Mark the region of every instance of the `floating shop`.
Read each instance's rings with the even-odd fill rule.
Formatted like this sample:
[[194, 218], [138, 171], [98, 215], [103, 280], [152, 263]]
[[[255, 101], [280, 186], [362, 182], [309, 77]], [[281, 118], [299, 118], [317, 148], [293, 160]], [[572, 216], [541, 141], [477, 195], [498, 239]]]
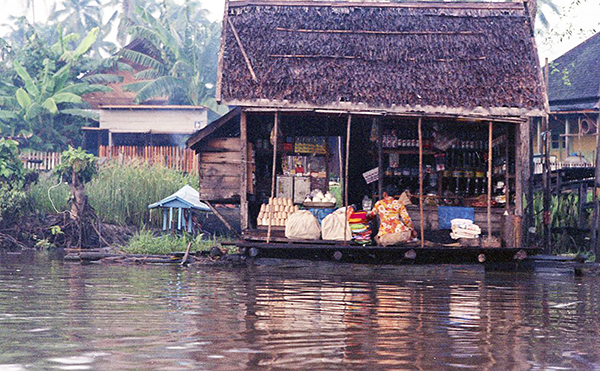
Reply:
[[[546, 118], [547, 102], [534, 39], [534, 15], [527, 2], [461, 3], [438, 2], [250, 1], [226, 1], [217, 87], [217, 100], [237, 108], [192, 136], [186, 143], [199, 154], [200, 199], [209, 204], [238, 204], [243, 241], [239, 247], [252, 248], [253, 253], [264, 250], [295, 251], [307, 249], [341, 257], [347, 252], [380, 251], [401, 257], [422, 256], [434, 252], [444, 259], [454, 254], [483, 259], [488, 252], [512, 258], [515, 251], [528, 252], [527, 231], [532, 225], [525, 200], [530, 196], [532, 128]], [[285, 237], [293, 214], [307, 209], [319, 219], [341, 207], [367, 208], [380, 198], [387, 184], [396, 184], [418, 233], [418, 240], [401, 246], [381, 248], [357, 240], [352, 230], [341, 239], [302, 239]], [[482, 230], [481, 238], [453, 240], [450, 236], [451, 219], [468, 218]]]

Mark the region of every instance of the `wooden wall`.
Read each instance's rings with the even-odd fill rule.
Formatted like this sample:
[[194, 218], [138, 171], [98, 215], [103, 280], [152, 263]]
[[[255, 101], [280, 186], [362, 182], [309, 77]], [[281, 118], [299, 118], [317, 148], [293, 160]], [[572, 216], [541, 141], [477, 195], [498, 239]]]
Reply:
[[[207, 125], [208, 118], [206, 109], [192, 110], [165, 110], [137, 109], [133, 110], [123, 109], [104, 109], [100, 111], [100, 128], [107, 129], [113, 132], [147, 132], [151, 131], [157, 133], [190, 134]], [[196, 122], [200, 122], [200, 127], [195, 127]]]
[[235, 199], [239, 199], [240, 195], [241, 157], [241, 145], [240, 138], [217, 138], [206, 141], [199, 151], [199, 174], [200, 182], [199, 187], [200, 199], [208, 201], [218, 201]]

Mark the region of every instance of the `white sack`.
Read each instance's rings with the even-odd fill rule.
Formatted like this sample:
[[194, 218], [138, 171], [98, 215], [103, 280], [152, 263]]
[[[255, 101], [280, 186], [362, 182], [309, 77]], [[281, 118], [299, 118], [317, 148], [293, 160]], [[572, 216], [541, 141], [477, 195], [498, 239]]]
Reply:
[[285, 233], [286, 238], [300, 240], [316, 240], [320, 238], [320, 227], [317, 219], [309, 210], [299, 210], [291, 215], [286, 222]]
[[349, 225], [346, 220], [346, 207], [340, 208], [325, 217], [322, 222], [322, 236], [323, 240], [342, 241], [348, 241], [352, 240], [352, 232]]

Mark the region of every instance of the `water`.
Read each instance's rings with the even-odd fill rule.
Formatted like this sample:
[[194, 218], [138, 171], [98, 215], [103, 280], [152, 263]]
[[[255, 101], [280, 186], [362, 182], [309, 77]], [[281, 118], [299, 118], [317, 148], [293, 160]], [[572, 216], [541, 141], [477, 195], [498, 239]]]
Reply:
[[600, 280], [596, 278], [577, 278], [567, 275], [485, 272], [479, 267], [422, 266], [412, 267], [369, 266], [311, 262], [263, 260], [248, 268], [184, 268], [70, 264], [33, 254], [19, 256], [0, 254], [0, 370], [250, 370], [255, 369], [328, 370], [450, 370], [457, 369], [498, 370], [600, 370]]

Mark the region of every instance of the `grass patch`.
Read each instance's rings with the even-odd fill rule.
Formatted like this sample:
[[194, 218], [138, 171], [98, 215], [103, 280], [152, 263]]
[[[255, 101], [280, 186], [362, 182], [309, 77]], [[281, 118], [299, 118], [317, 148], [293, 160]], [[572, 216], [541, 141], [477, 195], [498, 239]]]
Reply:
[[228, 239], [223, 237], [209, 238], [207, 239], [200, 235], [196, 236], [192, 236], [188, 234], [178, 235], [173, 235], [169, 234], [165, 235], [157, 236], [151, 231], [147, 229], [142, 229], [133, 236], [127, 245], [122, 247], [123, 252], [131, 254], [146, 254], [159, 255], [168, 254], [176, 252], [184, 252], [191, 241], [192, 244], [190, 252], [205, 251], [214, 246], [221, 247], [221, 243]]

